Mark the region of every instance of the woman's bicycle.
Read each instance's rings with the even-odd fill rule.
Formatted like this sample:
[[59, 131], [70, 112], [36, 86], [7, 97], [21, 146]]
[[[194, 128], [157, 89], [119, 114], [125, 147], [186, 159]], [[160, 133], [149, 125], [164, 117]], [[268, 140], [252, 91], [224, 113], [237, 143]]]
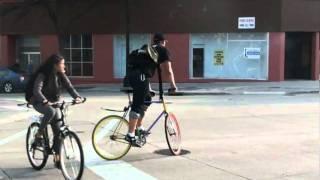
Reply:
[[[28, 128], [26, 139], [26, 149], [28, 158], [30, 163], [33, 168], [37, 170], [41, 170], [45, 166], [49, 156], [50, 155], [56, 154], [60, 155], [60, 159], [57, 165], [61, 170], [64, 177], [69, 180], [76, 180], [81, 179], [83, 173], [84, 167], [84, 158], [82, 146], [79, 137], [72, 131], [66, 123], [66, 119], [69, 106], [80, 103], [73, 101], [68, 102], [64, 101], [61, 103], [55, 103], [52, 106], [60, 109], [62, 113], [61, 124], [59, 134], [54, 138], [58, 138], [57, 142], [59, 148], [59, 152], [55, 152], [53, 146], [54, 142], [52, 133], [50, 134], [46, 126], [43, 136], [44, 142], [42, 143], [36, 142], [35, 136], [40, 126], [42, 115], [33, 117], [33, 121]], [[23, 104], [19, 104], [20, 107], [25, 105], [29, 108], [31, 108], [31, 105], [27, 103]], [[84, 103], [86, 99], [85, 98], [81, 103]]]
[[[94, 149], [99, 156], [107, 160], [115, 160], [120, 158], [127, 154], [131, 147], [131, 144], [124, 139], [128, 131], [129, 127], [128, 121], [126, 117], [130, 110], [132, 102], [130, 95], [132, 92], [132, 90], [125, 90], [124, 92], [128, 94], [129, 105], [125, 106], [123, 110], [117, 110], [102, 108], [103, 110], [115, 112], [121, 112], [124, 114], [122, 116], [114, 115], [110, 115], [103, 118], [97, 123], [93, 131], [92, 136], [92, 142]], [[178, 121], [174, 114], [170, 112], [170, 114], [167, 110], [166, 104], [170, 104], [165, 102], [163, 97], [160, 92], [160, 101], [151, 101], [145, 103], [159, 103], [163, 105], [163, 110], [161, 113], [144, 133], [140, 133], [136, 129], [137, 142], [143, 146], [147, 141], [147, 137], [151, 134], [151, 130], [158, 121], [163, 117], [165, 118], [164, 128], [165, 130], [166, 140], [169, 147], [170, 152], [174, 155], [179, 155], [181, 151], [181, 133]]]

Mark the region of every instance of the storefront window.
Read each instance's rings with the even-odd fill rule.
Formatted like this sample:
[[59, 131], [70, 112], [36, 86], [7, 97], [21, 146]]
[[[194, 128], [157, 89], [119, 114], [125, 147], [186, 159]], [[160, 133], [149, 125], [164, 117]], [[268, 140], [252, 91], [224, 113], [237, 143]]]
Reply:
[[[247, 79], [266, 80], [268, 77], [268, 33], [216, 33], [212, 34], [191, 34], [192, 44], [191, 48], [190, 75], [193, 78], [199, 78], [199, 67], [195, 66], [195, 59], [199, 59], [199, 46], [203, 46], [203, 72], [203, 78], [232, 79]], [[196, 60], [200, 62], [202, 61]]]
[[68, 75], [73, 76], [93, 76], [93, 55], [92, 40], [92, 36], [88, 34], [82, 34], [80, 35], [70, 35], [64, 36], [62, 37], [63, 45], [63, 53], [66, 63], [67, 71]]

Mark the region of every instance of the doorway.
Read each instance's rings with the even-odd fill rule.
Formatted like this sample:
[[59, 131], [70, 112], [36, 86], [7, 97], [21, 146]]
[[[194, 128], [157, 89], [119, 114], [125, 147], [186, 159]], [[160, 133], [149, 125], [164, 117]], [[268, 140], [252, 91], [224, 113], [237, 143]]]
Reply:
[[192, 52], [193, 57], [192, 62], [192, 77], [195, 78], [203, 78], [204, 76], [204, 46], [195, 46], [194, 44]]
[[22, 52], [20, 55], [20, 62], [22, 70], [23, 70], [29, 74], [33, 73], [40, 65], [41, 62], [40, 57], [40, 52]]
[[285, 46], [285, 79], [301, 79], [310, 80], [311, 78], [311, 71], [312, 49], [312, 33], [300, 32], [288, 32], [290, 33], [286, 33]]

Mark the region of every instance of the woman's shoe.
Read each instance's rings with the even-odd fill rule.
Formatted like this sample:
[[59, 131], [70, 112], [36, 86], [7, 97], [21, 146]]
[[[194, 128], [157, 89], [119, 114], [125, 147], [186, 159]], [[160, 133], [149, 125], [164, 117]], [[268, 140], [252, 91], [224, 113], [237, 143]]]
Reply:
[[54, 163], [54, 166], [59, 169], [61, 168], [60, 163], [60, 156], [56, 154], [55, 156], [54, 154], [54, 161], [53, 159]]

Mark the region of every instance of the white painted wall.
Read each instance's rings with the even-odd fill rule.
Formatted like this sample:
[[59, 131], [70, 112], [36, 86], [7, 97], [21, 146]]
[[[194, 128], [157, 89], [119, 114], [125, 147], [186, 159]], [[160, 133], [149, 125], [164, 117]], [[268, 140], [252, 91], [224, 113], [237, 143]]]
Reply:
[[[202, 46], [204, 47], [204, 79], [208, 78], [223, 79], [249, 79], [266, 80], [268, 77], [268, 33], [213, 33], [209, 34], [191, 34], [191, 48]], [[261, 55], [260, 59], [249, 59], [244, 56], [244, 48], [261, 48]], [[217, 50], [224, 50], [224, 65], [214, 65], [214, 55]], [[190, 49], [191, 53], [190, 60], [190, 73], [192, 70], [192, 63], [193, 59], [192, 54], [192, 49]], [[190, 75], [192, 78], [192, 73]]]

